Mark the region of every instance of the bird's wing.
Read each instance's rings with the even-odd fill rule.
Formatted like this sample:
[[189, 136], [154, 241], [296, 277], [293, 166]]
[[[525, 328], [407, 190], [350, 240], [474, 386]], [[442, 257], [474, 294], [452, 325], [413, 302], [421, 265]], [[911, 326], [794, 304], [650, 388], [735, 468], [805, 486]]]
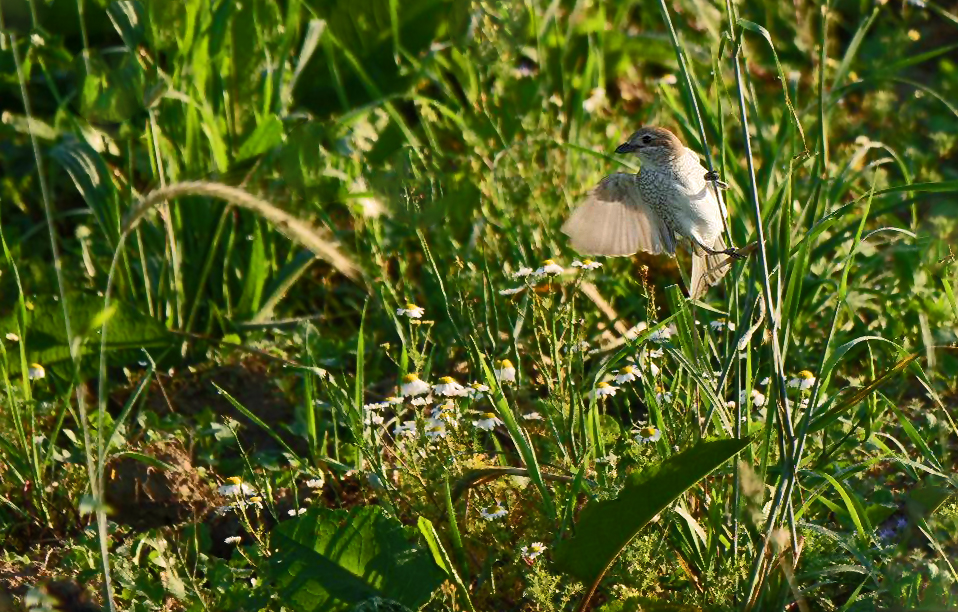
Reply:
[[630, 255], [640, 250], [655, 254], [664, 253], [675, 254], [675, 235], [642, 197], [636, 175], [624, 173], [615, 173], [603, 179], [588, 195], [562, 227], [562, 231], [570, 237], [574, 248], [581, 253], [615, 256]]

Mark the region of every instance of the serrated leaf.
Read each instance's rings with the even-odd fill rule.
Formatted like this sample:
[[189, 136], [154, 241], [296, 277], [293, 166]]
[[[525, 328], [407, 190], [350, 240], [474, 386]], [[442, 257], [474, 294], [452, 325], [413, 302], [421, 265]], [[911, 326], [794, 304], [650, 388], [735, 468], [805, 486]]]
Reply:
[[694, 447], [671, 457], [655, 468], [629, 476], [626, 485], [615, 499], [590, 502], [581, 513], [575, 529], [575, 536], [555, 546], [554, 559], [557, 567], [587, 584], [594, 584], [600, 579], [625, 547], [651, 519], [686, 491], [749, 445], [749, 439], [726, 439], [699, 443]]
[[445, 580], [445, 574], [435, 563], [430, 553], [413, 545], [405, 528], [399, 522], [385, 516], [379, 507], [368, 506], [349, 510], [315, 509], [296, 519], [284, 521], [273, 530], [271, 540], [275, 552], [269, 562], [269, 569], [281, 599], [288, 607], [299, 612], [334, 612], [351, 610], [359, 604], [375, 598], [394, 601], [415, 610], [428, 600], [433, 592]]

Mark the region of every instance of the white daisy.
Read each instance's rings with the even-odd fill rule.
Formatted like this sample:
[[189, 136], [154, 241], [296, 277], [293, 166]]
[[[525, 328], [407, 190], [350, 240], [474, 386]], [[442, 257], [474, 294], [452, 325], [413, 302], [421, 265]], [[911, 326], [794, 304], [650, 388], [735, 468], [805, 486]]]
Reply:
[[386, 398], [385, 402], [389, 405], [398, 405], [403, 403], [403, 398], [396, 396], [391, 396]]
[[404, 377], [400, 390], [403, 396], [412, 396], [423, 395], [429, 392], [430, 388], [429, 384], [423, 381], [414, 373], [410, 373]]
[[611, 451], [606, 456], [597, 458], [596, 461], [597, 464], [608, 464], [614, 467], [619, 458]]
[[770, 378], [769, 377], [765, 377], [762, 381], [759, 382], [759, 385], [763, 386], [767, 386], [769, 384], [770, 380]]
[[364, 423], [369, 426], [378, 426], [384, 424], [384, 417], [380, 414], [374, 412], [370, 412], [367, 416]]
[[660, 430], [652, 426], [650, 426], [639, 429], [635, 441], [641, 444], [654, 442], [659, 440], [662, 434]]
[[615, 383], [620, 384], [631, 382], [639, 379], [641, 375], [633, 365], [629, 364], [624, 367], [615, 373], [613, 379]]
[[419, 407], [428, 405], [433, 403], [434, 399], [432, 395], [415, 397], [410, 401], [411, 405]]
[[657, 385], [656, 390], [656, 399], [660, 402], [671, 403], [673, 398], [672, 393], [665, 390], [661, 385]]
[[257, 494], [256, 490], [251, 486], [242, 481], [241, 477], [231, 477], [226, 479], [226, 484], [222, 485], [218, 488], [218, 492], [222, 495], [230, 497], [241, 496], [252, 496]]
[[494, 370], [494, 374], [500, 383], [512, 382], [516, 382], [516, 369], [508, 358], [498, 361]]
[[524, 278], [534, 274], [535, 270], [530, 267], [523, 266], [518, 269], [513, 275], [514, 278]]
[[503, 424], [503, 421], [497, 417], [494, 413], [487, 412], [482, 414], [482, 418], [472, 421], [472, 424], [476, 427], [483, 430], [489, 431], [493, 429], [497, 426]]
[[417, 434], [417, 425], [415, 420], [407, 420], [395, 427], [392, 434], [397, 437], [404, 436], [411, 436]]
[[303, 508], [295, 509], [296, 508], [288, 510], [288, 515], [292, 517], [298, 516], [306, 513], [307, 512], [307, 508]]
[[677, 77], [673, 74], [667, 74], [658, 80], [659, 83], [665, 85], [677, 85], [678, 81]]
[[591, 347], [588, 341], [582, 340], [568, 347], [568, 351], [571, 353], [586, 353], [590, 351]]
[[759, 408], [765, 406], [767, 399], [765, 395], [756, 389], [751, 390], [751, 399], [753, 406]]
[[45, 378], [46, 374], [43, 366], [37, 363], [31, 363], [28, 369], [28, 376], [30, 380], [36, 380]]
[[310, 488], [321, 488], [324, 486], [325, 482], [324, 478], [313, 478], [315, 479], [310, 479], [305, 482], [306, 486]]
[[497, 503], [497, 505], [486, 508], [480, 510], [481, 517], [487, 521], [492, 521], [506, 516], [508, 512], [501, 504]]
[[499, 294], [503, 296], [510, 296], [515, 295], [525, 290], [527, 288], [524, 286], [500, 290]]
[[441, 421], [447, 425], [454, 428], [458, 428], [459, 422], [459, 416], [455, 404], [451, 402], [448, 402], [432, 410], [432, 418]]
[[789, 381], [788, 386], [794, 388], [798, 388], [801, 390], [807, 390], [812, 388], [816, 381], [814, 374], [808, 370], [803, 370], [795, 377], [794, 377]]
[[456, 397], [465, 396], [467, 393], [465, 388], [451, 377], [446, 376], [439, 379], [439, 384], [433, 386], [433, 390], [436, 394], [447, 397]]
[[619, 389], [619, 388], [612, 385], [607, 382], [599, 382], [596, 386], [594, 391], [594, 395], [596, 398], [600, 398], [608, 396], [614, 396]]
[[16, 334], [11, 332], [5, 335], [5, 338], [9, 341], [14, 342], [18, 342], [20, 337]]
[[664, 350], [662, 349], [654, 349], [648, 352], [649, 358], [656, 359], [660, 358], [664, 356]]
[[473, 382], [466, 389], [466, 394], [470, 397], [476, 400], [482, 399], [490, 390], [489, 386], [482, 383]]
[[242, 540], [241, 536], [231, 536], [224, 539], [224, 543], [232, 545], [233, 544], [239, 544]]
[[723, 317], [709, 323], [712, 330], [717, 332], [723, 330], [727, 327], [730, 331], [734, 331], [737, 328], [733, 322], [728, 322], [726, 318]]
[[534, 542], [528, 546], [523, 546], [521, 549], [521, 553], [524, 558], [531, 561], [535, 559], [539, 556], [546, 550], [546, 546], [540, 542]]
[[601, 262], [597, 262], [590, 259], [586, 259], [581, 261], [575, 259], [571, 265], [575, 268], [580, 268], [587, 271], [599, 269], [603, 265]]
[[523, 420], [535, 421], [544, 420], [540, 413], [536, 412], [533, 412], [522, 415]]
[[369, 403], [364, 405], [364, 410], [369, 411], [378, 411], [391, 405], [387, 402], [377, 402], [375, 403]]
[[564, 268], [551, 259], [545, 259], [541, 267], [536, 270], [535, 275], [538, 276], [563, 274]]
[[405, 308], [398, 308], [396, 311], [397, 316], [406, 316], [412, 319], [419, 319], [424, 315], [425, 309], [412, 303], [407, 303]]
[[589, 97], [583, 101], [582, 105], [585, 112], [592, 114], [606, 105], [607, 101], [605, 88], [598, 87], [591, 90]]
[[445, 438], [447, 434], [446, 424], [442, 419], [430, 418], [425, 421], [424, 433], [427, 437], [432, 439], [441, 438]]
[[652, 341], [660, 344], [669, 340], [672, 334], [672, 333], [668, 327], [666, 327], [655, 331], [648, 337]]

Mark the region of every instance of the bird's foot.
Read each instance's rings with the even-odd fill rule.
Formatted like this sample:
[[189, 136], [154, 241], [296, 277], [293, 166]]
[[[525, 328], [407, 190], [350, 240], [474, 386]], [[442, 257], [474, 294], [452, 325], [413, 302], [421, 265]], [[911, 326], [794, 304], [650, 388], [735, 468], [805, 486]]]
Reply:
[[719, 188], [724, 190], [729, 188], [729, 185], [720, 179], [719, 173], [713, 170], [707, 172], [704, 177], [706, 181], [710, 182], [714, 184]]
[[734, 259], [741, 260], [747, 258], [747, 253], [740, 252], [740, 249], [733, 247], [721, 251], [721, 253], [729, 256]]

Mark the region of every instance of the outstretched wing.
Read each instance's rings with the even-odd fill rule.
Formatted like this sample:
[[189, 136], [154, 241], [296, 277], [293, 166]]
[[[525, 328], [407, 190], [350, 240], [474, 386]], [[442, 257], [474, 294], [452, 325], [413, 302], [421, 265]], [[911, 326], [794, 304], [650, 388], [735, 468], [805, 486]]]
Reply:
[[615, 173], [603, 179], [589, 194], [562, 227], [562, 232], [570, 236], [573, 248], [582, 253], [613, 256], [630, 255], [640, 250], [655, 254], [664, 253], [675, 254], [675, 235], [642, 197], [636, 175], [624, 173]]

